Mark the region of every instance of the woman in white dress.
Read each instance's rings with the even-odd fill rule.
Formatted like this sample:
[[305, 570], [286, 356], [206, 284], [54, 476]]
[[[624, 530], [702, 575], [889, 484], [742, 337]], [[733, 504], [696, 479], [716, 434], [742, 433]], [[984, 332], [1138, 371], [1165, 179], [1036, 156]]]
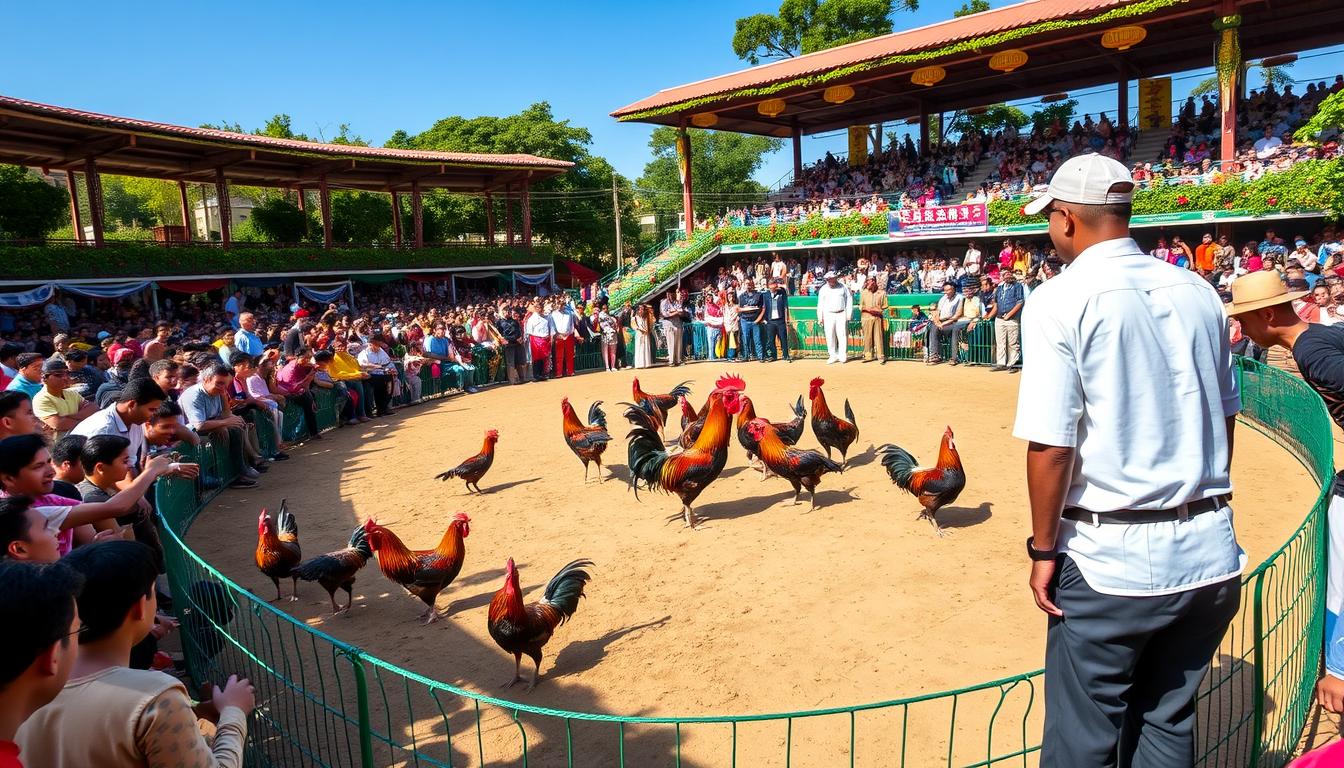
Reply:
[[656, 321], [654, 317], [652, 308], [648, 303], [640, 305], [634, 316], [632, 321], [635, 339], [635, 353], [634, 368], [650, 368], [653, 364], [653, 334]]

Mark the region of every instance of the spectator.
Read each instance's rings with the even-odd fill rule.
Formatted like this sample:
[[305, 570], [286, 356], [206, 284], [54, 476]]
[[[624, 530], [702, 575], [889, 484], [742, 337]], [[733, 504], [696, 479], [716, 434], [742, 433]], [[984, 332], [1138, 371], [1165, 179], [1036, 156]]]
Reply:
[[0, 345], [0, 387], [7, 387], [11, 380], [18, 376], [18, 368], [17, 357], [24, 352], [24, 348], [18, 344], [6, 342]]
[[41, 354], [33, 352], [27, 352], [18, 355], [16, 359], [17, 368], [16, 373], [6, 389], [24, 392], [31, 398], [35, 398], [42, 388], [42, 368], [44, 359]]
[[168, 344], [172, 331], [172, 327], [169, 323], [161, 321], [155, 324], [153, 338], [143, 345], [144, 359], [151, 363], [163, 360], [168, 350]]
[[527, 350], [524, 343], [522, 320], [522, 311], [518, 308], [501, 305], [497, 326], [503, 341], [502, 348], [507, 377], [510, 383], [517, 385], [525, 382], [527, 376], [526, 369]]
[[720, 296], [717, 289], [707, 289], [703, 294], [702, 321], [705, 327], [707, 350], [707, 358], [712, 361], [720, 359], [723, 355], [719, 348], [723, 338], [724, 324], [723, 309], [720, 303]]
[[21, 391], [0, 391], [0, 440], [16, 435], [34, 434], [38, 432], [41, 426], [32, 409], [31, 398]]
[[574, 375], [574, 351], [577, 341], [577, 320], [573, 307], [567, 302], [559, 300], [549, 315], [551, 323], [554, 360], [552, 374], [556, 378]]
[[1196, 271], [1202, 275], [1208, 275], [1214, 271], [1218, 264], [1218, 259], [1220, 252], [1219, 246], [1215, 245], [1211, 233], [1204, 233], [1201, 237], [1201, 243], [1195, 250], [1194, 262]]
[[853, 312], [853, 295], [847, 288], [839, 284], [835, 271], [828, 271], [823, 275], [826, 283], [817, 293], [817, 306], [818, 320], [822, 323], [828, 351], [828, 364], [845, 363], [847, 359], [847, 324]]
[[236, 289], [229, 298], [225, 301], [223, 309], [224, 309], [225, 318], [231, 329], [236, 330], [240, 328], [240, 317], [244, 308], [243, 297], [243, 293], [241, 289]]
[[1018, 370], [1020, 366], [1020, 315], [1025, 303], [1025, 293], [1022, 285], [1018, 283], [1015, 274], [1011, 271], [1004, 274], [1004, 279], [994, 291], [993, 306], [995, 333], [996, 364], [991, 370], [1001, 371], [1008, 370]]
[[210, 439], [214, 444], [227, 450], [241, 468], [239, 477], [234, 481], [234, 487], [253, 488], [260, 473], [256, 463], [259, 459], [249, 455], [244, 420], [233, 412], [226, 401], [234, 375], [233, 370], [222, 363], [213, 363], [202, 372], [198, 383], [184, 390], [178, 401], [190, 426], [197, 434]]
[[1274, 128], [1271, 126], [1266, 126], [1263, 132], [1263, 136], [1254, 143], [1255, 156], [1261, 160], [1266, 160], [1271, 158], [1277, 153], [1283, 144], [1282, 140], [1274, 135]]
[[955, 284], [947, 283], [943, 285], [943, 295], [938, 301], [935, 315], [931, 318], [928, 330], [928, 347], [926, 363], [935, 365], [943, 362], [941, 354], [941, 344], [945, 335], [950, 335], [950, 353], [955, 364], [958, 344], [960, 340], [960, 330], [957, 325], [962, 317], [962, 296], [957, 293]]
[[755, 280], [748, 278], [745, 282], [744, 290], [737, 296], [739, 322], [742, 344], [742, 354], [737, 360], [746, 361], [754, 358], [763, 362], [765, 358], [762, 334], [764, 319], [764, 296], [755, 289]]
[[967, 280], [962, 285], [962, 316], [953, 327], [951, 347], [952, 355], [952, 365], [959, 364], [960, 352], [959, 343], [960, 339], [965, 339], [968, 346], [966, 360], [974, 360], [970, 347], [972, 335], [987, 312], [979, 297], [977, 282]]
[[96, 406], [91, 402], [83, 400], [78, 393], [67, 388], [69, 369], [61, 358], [51, 358], [42, 365], [42, 389], [32, 399], [33, 414], [41, 421], [54, 441], [61, 438], [96, 411]]
[[68, 435], [53, 444], [51, 448], [51, 460], [55, 470], [55, 479], [53, 483], [53, 493], [77, 501], [82, 500], [82, 495], [76, 485], [84, 480], [84, 472], [80, 459], [87, 438], [81, 435]]
[[[789, 349], [788, 324], [788, 294], [783, 279], [774, 278], [770, 286], [770, 290], [766, 298], [766, 320], [764, 342], [769, 361], [774, 361], [780, 353], [785, 361], [792, 361]], [[775, 348], [778, 342], [778, 354]]]
[[393, 412], [390, 402], [392, 381], [396, 374], [396, 369], [386, 351], [386, 337], [379, 332], [372, 335], [367, 346], [360, 351], [358, 358], [360, 368], [369, 375], [367, 390], [371, 388], [373, 403], [379, 416], [390, 416]]
[[167, 764], [235, 768], [242, 766], [248, 716], [255, 703], [251, 683], [232, 675], [224, 686], [210, 690], [212, 717], [215, 733], [213, 744], [207, 742], [197, 726], [198, 717], [182, 682], [162, 672], [132, 669], [129, 665], [132, 648], [152, 630], [157, 612], [153, 553], [137, 542], [114, 541], [81, 549], [67, 558], [66, 563], [86, 579], [77, 603], [83, 630], [79, 637], [80, 652], [68, 681], [57, 697], [20, 728], [16, 739], [22, 749], [52, 768], [122, 768], [128, 764], [154, 766]]
[[653, 367], [654, 331], [656, 324], [651, 305], [645, 303], [640, 305], [633, 318], [632, 322], [635, 340], [635, 355], [634, 368], [639, 369]]
[[87, 352], [77, 349], [72, 349], [64, 355], [70, 373], [68, 387], [84, 398], [92, 401], [99, 387], [106, 382], [106, 375], [95, 365], [90, 365]]
[[686, 315], [686, 308], [682, 302], [682, 291], [680, 289], [669, 292], [660, 305], [660, 316], [668, 357], [668, 366], [678, 366], [682, 364], [684, 323]]
[[862, 315], [863, 358], [865, 363], [878, 359], [883, 366], [886, 361], [886, 352], [884, 346], [887, 325], [886, 318], [888, 303], [887, 293], [879, 286], [877, 277], [868, 277], [864, 284], [860, 297], [860, 311]]
[[265, 350], [265, 346], [256, 332], [258, 323], [254, 314], [250, 312], [243, 312], [239, 319], [239, 328], [233, 336], [234, 348], [239, 352], [257, 357], [261, 356]]
[[[80, 634], [81, 624], [75, 601], [83, 586], [83, 577], [65, 564], [40, 565], [13, 562], [0, 559], [0, 622], [6, 629], [5, 653], [0, 668], [0, 764], [6, 768], [22, 768], [22, 753], [15, 741], [17, 730], [37, 711], [56, 698], [70, 676], [79, 648], [73, 638]], [[16, 516], [2, 506], [17, 500], [0, 500], [0, 536], [8, 536], [8, 520]]]
[[364, 384], [371, 378], [360, 366], [357, 359], [350, 353], [348, 343], [341, 337], [332, 341], [333, 355], [330, 368], [330, 374], [333, 380], [346, 386], [354, 397], [352, 413], [353, 417], [349, 423], [364, 423], [370, 420], [373, 414], [372, 393]]
[[151, 380], [143, 379], [129, 383], [116, 403], [94, 413], [75, 428], [74, 434], [90, 437], [97, 435], [116, 435], [127, 439], [131, 448], [130, 455], [131, 467], [137, 471], [142, 467], [146, 456], [146, 445], [143, 426], [164, 401], [166, 396], [160, 387]]

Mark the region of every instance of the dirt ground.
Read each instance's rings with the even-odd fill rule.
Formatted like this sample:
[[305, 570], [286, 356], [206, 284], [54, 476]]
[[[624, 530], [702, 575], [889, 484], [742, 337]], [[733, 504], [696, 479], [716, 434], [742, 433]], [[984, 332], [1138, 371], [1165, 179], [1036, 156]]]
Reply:
[[[425, 628], [413, 620], [422, 605], [370, 565], [360, 574], [351, 617], [330, 619], [326, 594], [315, 584], [302, 585], [302, 601], [282, 604], [294, 617], [427, 677], [543, 707], [645, 716], [754, 714], [872, 702], [965, 686], [1037, 668], [1042, 664], [1045, 622], [1028, 594], [1023, 543], [1029, 531], [1022, 444], [1010, 436], [1019, 377], [981, 369], [802, 361], [730, 366], [707, 363], [639, 372], [645, 392], [663, 392], [689, 378], [697, 407], [725, 369], [744, 377], [759, 414], [779, 422], [812, 376], [822, 376], [833, 412], [850, 399], [861, 431], [845, 474], [824, 477], [817, 512], [793, 506], [787, 481], [759, 479], [734, 439], [727, 468], [696, 504], [708, 523], [698, 532], [682, 528], [676, 497], [641, 491], [638, 501], [622, 480], [582, 483], [582, 466], [561, 440], [559, 399], [567, 395], [582, 417], [590, 400], [604, 400], [613, 437], [607, 457], [623, 480], [626, 426], [618, 402], [629, 399], [632, 372], [594, 373], [559, 381], [504, 388], [405, 409], [387, 422], [337, 430], [273, 467], [256, 490], [226, 492], [196, 522], [189, 541], [206, 559], [265, 599], [273, 587], [252, 565], [257, 510], [286, 498], [297, 517], [305, 556], [343, 547], [353, 527], [372, 514], [414, 548], [433, 548], [454, 512], [472, 518], [463, 573], [438, 599], [448, 618]], [[542, 684], [531, 694], [497, 689], [512, 673], [511, 661], [487, 635], [487, 607], [509, 557], [516, 559], [528, 601], [564, 563], [583, 556], [596, 561], [593, 580], [575, 618], [557, 631], [546, 650]], [[1301, 465], [1269, 440], [1245, 427], [1237, 433], [1234, 473], [1238, 534], [1254, 565], [1278, 547], [1308, 511], [1317, 492]], [[932, 462], [945, 424], [953, 427], [969, 481], [957, 504], [939, 514], [951, 536], [936, 539], [912, 498], [893, 485], [876, 459], [875, 447], [891, 441]], [[775, 764], [785, 738], [793, 739], [795, 765], [829, 764], [847, 752], [848, 716], [823, 722], [771, 723], [742, 729], [735, 756], [746, 765]], [[895, 748], [946, 759], [949, 703], [909, 710], [908, 735], [892, 735], [893, 712], [863, 714], [856, 721], [857, 741], [901, 742], [872, 744], [858, 764], [887, 764]], [[433, 476], [476, 452], [488, 428], [500, 430], [497, 458], [479, 496]], [[684, 732], [683, 765], [727, 765], [727, 725]], [[1005, 696], [1039, 720], [1040, 690], [1020, 687]], [[967, 737], [984, 757], [984, 735]], [[809, 427], [800, 446], [817, 446]], [[667, 754], [661, 741], [650, 753]]]

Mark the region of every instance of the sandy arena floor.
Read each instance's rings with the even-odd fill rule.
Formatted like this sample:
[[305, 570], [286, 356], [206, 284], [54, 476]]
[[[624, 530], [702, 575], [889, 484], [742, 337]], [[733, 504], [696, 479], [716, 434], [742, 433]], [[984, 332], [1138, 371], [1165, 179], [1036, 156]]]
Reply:
[[[847, 473], [824, 477], [817, 512], [790, 506], [792, 490], [777, 477], [762, 482], [733, 439], [727, 469], [697, 502], [708, 523], [694, 533], [681, 527], [676, 497], [641, 491], [638, 502], [623, 481], [582, 484], [582, 467], [561, 439], [559, 400], [567, 395], [583, 417], [591, 400], [603, 399], [615, 438], [607, 457], [624, 479], [626, 425], [617, 402], [629, 399], [632, 372], [596, 373], [538, 385], [504, 387], [404, 410], [388, 422], [338, 430], [273, 467], [258, 490], [226, 492], [196, 522], [189, 540], [205, 558], [265, 598], [273, 587], [252, 565], [257, 510], [287, 497], [300, 525], [305, 556], [343, 547], [354, 525], [374, 514], [413, 548], [432, 548], [454, 512], [473, 518], [463, 572], [438, 600], [450, 616], [426, 628], [413, 621], [422, 605], [370, 565], [359, 575], [352, 617], [329, 619], [327, 597], [317, 584], [303, 585], [302, 602], [280, 604], [301, 620], [421, 674], [494, 695], [513, 667], [487, 635], [486, 611], [509, 556], [517, 561], [528, 601], [565, 562], [584, 556], [597, 563], [586, 601], [548, 645], [540, 687], [529, 695], [517, 688], [503, 695], [536, 705], [593, 712], [677, 716], [764, 713], [876, 701], [958, 687], [1037, 668], [1042, 664], [1045, 622], [1028, 594], [1023, 542], [1029, 531], [1022, 444], [1010, 437], [1019, 377], [980, 369], [803, 361], [731, 366], [707, 363], [641, 372], [645, 391], [660, 392], [690, 378], [697, 407], [725, 369], [744, 377], [759, 414], [779, 422], [812, 376], [822, 375], [833, 412], [849, 397], [861, 431]], [[1285, 541], [1317, 495], [1303, 467], [1269, 440], [1245, 427], [1238, 432], [1234, 468], [1239, 535], [1254, 565]], [[969, 480], [957, 504], [939, 515], [953, 535], [939, 540], [917, 515], [918, 504], [889, 481], [872, 448], [892, 441], [929, 463], [945, 425], [952, 425]], [[432, 476], [476, 452], [487, 427], [501, 431], [495, 466], [482, 482], [484, 495], [467, 495], [460, 481], [440, 482]], [[795, 765], [830, 765], [846, 753], [848, 717], [824, 724], [832, 733], [808, 747], [816, 722], [794, 727]], [[775, 764], [785, 735], [777, 723], [740, 733], [739, 765]], [[726, 725], [686, 739], [683, 765], [726, 765]], [[947, 733], [920, 734], [913, 708], [905, 747], [945, 759]], [[888, 727], [874, 714], [859, 718], [859, 739], [887, 739]], [[870, 747], [859, 764], [888, 765], [892, 744]], [[649, 754], [667, 758], [668, 741], [645, 744]], [[817, 446], [809, 427], [801, 446]]]

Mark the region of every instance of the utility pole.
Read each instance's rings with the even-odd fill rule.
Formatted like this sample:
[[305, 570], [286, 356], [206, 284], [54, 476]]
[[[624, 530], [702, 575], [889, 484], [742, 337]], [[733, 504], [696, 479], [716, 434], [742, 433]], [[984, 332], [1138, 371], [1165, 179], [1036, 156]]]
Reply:
[[615, 223], [615, 258], [617, 262], [617, 275], [619, 279], [623, 270], [623, 255], [619, 201], [616, 176], [613, 172], [612, 185], [613, 208]]

